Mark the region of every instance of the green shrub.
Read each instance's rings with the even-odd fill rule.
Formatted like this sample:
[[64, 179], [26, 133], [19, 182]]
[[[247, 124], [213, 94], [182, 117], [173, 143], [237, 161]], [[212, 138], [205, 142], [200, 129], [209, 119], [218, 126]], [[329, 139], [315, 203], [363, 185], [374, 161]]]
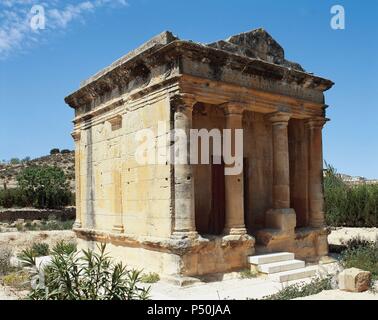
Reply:
[[49, 245], [46, 243], [34, 243], [31, 248], [33, 251], [35, 255], [35, 257], [45, 256], [49, 255], [50, 250], [49, 249]]
[[363, 240], [357, 238], [353, 239], [346, 243], [347, 248], [341, 253], [340, 259], [341, 263], [344, 268], [350, 268], [355, 267], [366, 271], [370, 271], [374, 280], [378, 280], [378, 242]]
[[12, 257], [13, 251], [10, 247], [6, 246], [4, 247], [0, 247], [0, 276], [3, 275], [4, 275], [11, 271], [12, 269], [10, 261], [11, 257]]
[[317, 278], [313, 279], [310, 283], [301, 283], [290, 285], [284, 288], [277, 293], [267, 296], [263, 297], [262, 300], [289, 300], [297, 298], [304, 297], [316, 294], [321, 292], [325, 290], [332, 290], [331, 280], [331, 276], [324, 278]]
[[159, 280], [160, 282], [160, 276], [156, 273], [150, 273], [146, 274], [143, 274], [141, 277], [141, 282], [144, 283], [149, 283], [149, 284], [158, 282]]
[[31, 248], [27, 248], [23, 250], [18, 254], [18, 258], [20, 259], [23, 266], [26, 267], [34, 266], [36, 263], [36, 258], [34, 250]]
[[65, 248], [61, 243], [53, 252], [51, 264], [44, 268], [44, 282], [35, 285], [28, 297], [33, 300], [131, 300], [148, 299], [149, 294], [149, 290], [138, 286], [141, 279], [141, 272], [134, 270], [128, 270], [120, 263], [115, 264], [112, 260], [105, 252], [106, 246], [104, 245], [98, 247], [99, 253], [92, 250], [83, 250], [80, 257], [77, 251], [72, 252], [72, 248]]
[[13, 189], [1, 189], [0, 192], [0, 206], [6, 208], [18, 207], [22, 207], [26, 205], [27, 201], [26, 202], [26, 198], [21, 191], [17, 188]]
[[71, 254], [77, 251], [77, 246], [75, 243], [71, 242], [67, 242], [62, 240], [62, 241], [57, 242], [53, 248], [52, 251], [54, 254]]
[[347, 185], [341, 178], [333, 167], [328, 164], [324, 179], [325, 211], [327, 224], [330, 226], [363, 227], [373, 227], [378, 226], [378, 185], [368, 185], [364, 184], [358, 185]]

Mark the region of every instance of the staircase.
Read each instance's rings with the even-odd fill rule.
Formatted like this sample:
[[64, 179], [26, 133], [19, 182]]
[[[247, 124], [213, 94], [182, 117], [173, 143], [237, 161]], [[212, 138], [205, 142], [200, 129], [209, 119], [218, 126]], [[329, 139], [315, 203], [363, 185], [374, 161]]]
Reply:
[[306, 267], [304, 261], [295, 259], [294, 253], [286, 252], [278, 252], [280, 253], [275, 253], [251, 256], [249, 256], [249, 263], [258, 271], [262, 273], [268, 274], [269, 279], [275, 282], [281, 282], [279, 283], [311, 277], [316, 275], [317, 270], [317, 266], [310, 266]]

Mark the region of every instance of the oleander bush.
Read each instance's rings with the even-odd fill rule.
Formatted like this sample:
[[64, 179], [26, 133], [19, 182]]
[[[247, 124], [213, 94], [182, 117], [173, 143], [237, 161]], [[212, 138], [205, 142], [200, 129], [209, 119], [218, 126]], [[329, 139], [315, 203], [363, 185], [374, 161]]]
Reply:
[[326, 221], [329, 226], [337, 227], [341, 226], [348, 227], [378, 227], [378, 184], [368, 185], [369, 184], [353, 185], [349, 185], [344, 182], [333, 167], [328, 164], [325, 173], [324, 181], [325, 211]]
[[106, 247], [105, 245], [98, 246], [98, 251], [90, 250], [83, 250], [79, 252], [72, 246], [62, 242], [53, 248], [52, 253], [52, 262], [43, 268], [44, 277], [35, 278], [42, 272], [37, 269], [33, 260], [28, 258], [24, 260], [24, 264], [35, 269], [33, 277], [34, 284], [28, 298], [34, 300], [140, 300], [149, 298], [149, 289], [138, 285], [141, 281], [141, 272], [136, 270], [129, 270], [121, 263], [116, 263], [105, 253]]

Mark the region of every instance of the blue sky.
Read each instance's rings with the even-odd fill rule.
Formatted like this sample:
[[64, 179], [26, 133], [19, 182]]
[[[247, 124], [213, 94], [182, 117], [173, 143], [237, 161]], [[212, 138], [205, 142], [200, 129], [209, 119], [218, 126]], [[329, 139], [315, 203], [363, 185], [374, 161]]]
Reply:
[[[332, 119], [324, 128], [324, 158], [341, 172], [378, 179], [378, 79], [378, 1], [374, 0], [321, 0], [263, 0], [235, 0], [231, 1], [213, 0], [170, 1], [138, 0], [49, 1], [27, 0], [0, 0], [0, 105], [1, 109], [0, 142], [0, 160], [14, 157], [39, 156], [47, 154], [52, 147], [73, 148], [71, 136], [73, 112], [64, 102], [64, 97], [78, 88], [79, 83], [161, 31], [170, 30], [181, 38], [202, 42], [210, 42], [263, 26], [284, 48], [287, 58], [302, 64], [306, 70], [333, 80], [336, 84], [326, 95], [328, 117]], [[38, 3], [46, 9], [46, 28], [37, 32], [28, 30], [25, 26], [31, 7]], [[330, 8], [336, 4], [344, 5], [346, 15], [346, 30], [333, 30], [330, 26], [331, 15]]]

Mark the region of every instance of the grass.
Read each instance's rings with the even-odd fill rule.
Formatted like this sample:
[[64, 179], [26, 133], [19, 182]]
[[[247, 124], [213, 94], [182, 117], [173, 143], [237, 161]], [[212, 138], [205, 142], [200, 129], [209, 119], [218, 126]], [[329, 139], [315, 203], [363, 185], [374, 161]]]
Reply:
[[258, 274], [256, 271], [253, 271], [249, 269], [245, 269], [240, 272], [240, 278], [243, 279], [247, 279], [256, 278]]
[[156, 273], [146, 273], [148, 274], [143, 274], [141, 277], [141, 281], [142, 283], [146, 283], [150, 284], [158, 282], [160, 280], [160, 276]]
[[14, 289], [19, 290], [25, 290], [30, 289], [30, 279], [29, 281], [30, 276], [26, 271], [20, 270], [22, 271], [18, 271], [12, 272], [2, 277], [1, 279], [4, 285], [11, 287]]
[[262, 300], [289, 300], [297, 298], [304, 297], [316, 294], [321, 292], [325, 290], [332, 290], [331, 280], [331, 276], [324, 278], [317, 278], [313, 279], [310, 283], [301, 283], [290, 285], [284, 288], [278, 292], [274, 294], [267, 296], [263, 297]]

